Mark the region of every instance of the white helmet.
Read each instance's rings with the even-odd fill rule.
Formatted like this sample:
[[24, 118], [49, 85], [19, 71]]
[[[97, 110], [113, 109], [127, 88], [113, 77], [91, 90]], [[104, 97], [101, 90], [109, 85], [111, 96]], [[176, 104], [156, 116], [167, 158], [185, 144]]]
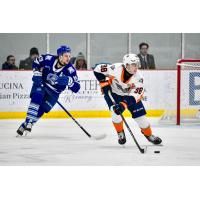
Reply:
[[137, 67], [140, 67], [140, 61], [139, 57], [135, 54], [126, 54], [123, 58], [123, 62], [126, 66], [126, 64], [132, 65], [130, 64], [136, 64]]
[[140, 61], [139, 57], [135, 54], [126, 54], [123, 58], [123, 62], [127, 72], [129, 72], [130, 74], [134, 74], [138, 71], [137, 70], [140, 66]]

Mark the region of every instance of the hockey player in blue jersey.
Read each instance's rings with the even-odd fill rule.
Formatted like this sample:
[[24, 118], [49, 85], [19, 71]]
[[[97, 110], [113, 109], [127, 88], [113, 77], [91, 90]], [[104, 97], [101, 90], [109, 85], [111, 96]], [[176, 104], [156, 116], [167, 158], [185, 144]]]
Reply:
[[69, 62], [71, 54], [71, 50], [69, 46], [62, 46], [57, 49], [57, 56], [49, 55], [51, 54], [42, 55], [34, 61], [32, 66], [33, 70], [33, 75], [32, 79], [33, 83], [30, 95], [31, 100], [28, 108], [27, 115], [25, 120], [17, 130], [18, 136], [26, 135], [31, 132], [33, 126], [44, 113], [48, 113], [53, 107], [56, 103], [59, 97], [60, 93], [64, 91], [68, 87], [72, 92], [77, 93], [80, 88], [80, 84], [77, 75], [76, 70], [70, 62]]

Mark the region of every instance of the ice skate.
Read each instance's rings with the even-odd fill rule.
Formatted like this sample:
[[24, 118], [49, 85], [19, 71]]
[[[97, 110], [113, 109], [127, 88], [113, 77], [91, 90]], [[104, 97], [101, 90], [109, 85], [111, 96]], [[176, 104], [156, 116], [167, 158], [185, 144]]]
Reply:
[[33, 124], [29, 122], [26, 127], [25, 129], [24, 136], [28, 136], [31, 132]]
[[24, 123], [26, 122], [22, 123], [16, 132], [17, 132], [17, 136], [15, 137], [19, 137], [23, 136], [24, 133], [26, 128], [26, 123]]
[[152, 135], [150, 136], [145, 136], [149, 142], [154, 143], [152, 144], [158, 145], [162, 143], [162, 142], [161, 138], [160, 138], [156, 136]]
[[124, 131], [123, 131], [119, 133], [118, 134], [118, 142], [121, 146], [122, 145], [126, 143], [126, 137]]

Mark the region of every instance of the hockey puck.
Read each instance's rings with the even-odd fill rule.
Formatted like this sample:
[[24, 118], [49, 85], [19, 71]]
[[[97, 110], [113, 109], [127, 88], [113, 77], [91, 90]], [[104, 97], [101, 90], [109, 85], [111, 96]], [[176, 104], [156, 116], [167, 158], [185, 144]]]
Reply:
[[154, 151], [154, 153], [160, 153], [160, 151]]

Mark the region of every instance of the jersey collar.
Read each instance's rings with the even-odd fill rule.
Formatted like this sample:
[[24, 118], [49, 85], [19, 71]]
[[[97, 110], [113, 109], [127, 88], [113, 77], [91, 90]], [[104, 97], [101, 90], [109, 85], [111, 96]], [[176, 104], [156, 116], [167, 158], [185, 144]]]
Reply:
[[66, 66], [60, 67], [62, 68], [56, 69], [55, 67], [58, 61], [58, 59], [55, 59], [53, 66], [53, 71], [57, 73], [61, 71], [62, 71], [62, 69]]
[[133, 76], [134, 75], [130, 76], [130, 78], [126, 81], [124, 81], [124, 76], [125, 70], [123, 66], [122, 66], [121, 79], [122, 82], [127, 84], [131, 79]]

